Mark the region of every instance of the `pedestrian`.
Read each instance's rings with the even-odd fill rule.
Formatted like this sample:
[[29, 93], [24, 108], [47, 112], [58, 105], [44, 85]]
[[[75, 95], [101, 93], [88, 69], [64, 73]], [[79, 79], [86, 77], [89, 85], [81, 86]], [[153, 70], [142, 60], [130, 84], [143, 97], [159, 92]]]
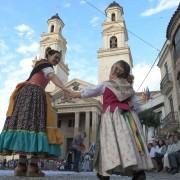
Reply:
[[82, 132], [78, 134], [74, 137], [74, 138], [72, 142], [72, 150], [74, 154], [74, 171], [79, 172], [80, 170], [79, 168], [82, 152], [86, 151], [85, 150], [84, 140], [86, 137], [86, 132]]
[[109, 80], [102, 83], [93, 88], [84, 88], [79, 92], [75, 92], [68, 94], [72, 97], [77, 98], [86, 98], [98, 96], [103, 95], [102, 115], [97, 128], [97, 135], [96, 150], [94, 160], [94, 166], [97, 171], [97, 175], [100, 180], [109, 180], [112, 173], [117, 173], [122, 175], [133, 176], [133, 180], [145, 180], [146, 176], [144, 170], [150, 169], [153, 167], [152, 164], [143, 135], [143, 131], [139, 120], [135, 111], [135, 107], [133, 110], [133, 104], [132, 100], [135, 93], [132, 86], [133, 77], [130, 73], [130, 67], [125, 61], [121, 60], [112, 65]]
[[66, 168], [64, 169], [71, 171], [72, 169], [72, 164], [73, 160], [72, 162], [73, 156], [72, 151], [69, 151], [67, 155], [66, 162]]
[[82, 165], [82, 170], [85, 172], [90, 172], [92, 170], [91, 165], [91, 156], [88, 152], [84, 154]]
[[[61, 52], [50, 48], [47, 48], [45, 55], [46, 59], [44, 59], [37, 61], [29, 77], [26, 81], [21, 83], [17, 85], [15, 90], [11, 96], [10, 99], [9, 107], [7, 112], [7, 116], [2, 133], [0, 135], [0, 155], [8, 155], [19, 154], [19, 160], [16, 168], [15, 169], [15, 176], [44, 176], [44, 173], [39, 170], [38, 165], [38, 161], [39, 157], [58, 157], [61, 153], [60, 144], [62, 144], [63, 138], [60, 129], [56, 128], [56, 123], [55, 118], [51, 104], [50, 96], [45, 92], [45, 88], [50, 80], [57, 86], [66, 92], [70, 90], [65, 88], [61, 81], [55, 74], [53, 67], [57, 65], [61, 60]], [[27, 155], [31, 155], [29, 161], [27, 161]]]

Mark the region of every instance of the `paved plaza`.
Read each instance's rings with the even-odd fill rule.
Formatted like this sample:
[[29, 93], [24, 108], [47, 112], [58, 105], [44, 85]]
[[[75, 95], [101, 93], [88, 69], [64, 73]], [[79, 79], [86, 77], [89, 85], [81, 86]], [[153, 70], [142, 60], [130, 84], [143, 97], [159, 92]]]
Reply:
[[[33, 178], [21, 177], [21, 178], [13, 176], [13, 171], [7, 170], [0, 170], [0, 180], [23, 180], [27, 179], [32, 180], [97, 180], [96, 176], [94, 172], [83, 172], [79, 173], [71, 172], [53, 171], [44, 171], [46, 175], [46, 177], [42, 178]], [[147, 180], [180, 180], [180, 173], [173, 175], [172, 175], [165, 173], [147, 173]], [[131, 180], [131, 178], [129, 177], [125, 177], [113, 175], [111, 178], [111, 180]]]

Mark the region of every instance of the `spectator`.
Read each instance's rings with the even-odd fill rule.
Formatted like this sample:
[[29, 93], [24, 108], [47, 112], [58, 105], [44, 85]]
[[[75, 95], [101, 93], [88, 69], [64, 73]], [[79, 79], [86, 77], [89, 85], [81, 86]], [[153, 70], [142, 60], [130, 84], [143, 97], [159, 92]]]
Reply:
[[81, 156], [81, 154], [84, 150], [85, 152], [85, 145], [83, 143], [86, 136], [86, 134], [87, 133], [83, 132], [79, 134], [73, 139], [72, 145], [72, 149], [74, 153], [74, 170], [77, 172], [79, 172], [79, 164]]
[[163, 164], [162, 160], [167, 150], [167, 147], [164, 140], [159, 140], [158, 145], [159, 143], [159, 149], [158, 149], [156, 153], [155, 151], [155, 159], [157, 163], [157, 168], [159, 169], [157, 169], [159, 173], [163, 168]]
[[174, 141], [175, 145], [174, 152], [170, 153], [168, 156], [169, 162], [171, 169], [170, 173], [173, 174], [175, 174], [179, 172], [180, 158], [180, 141], [177, 135], [174, 136]]
[[170, 171], [171, 169], [169, 162], [168, 155], [173, 152], [175, 152], [176, 148], [176, 144], [174, 142], [174, 136], [173, 135], [169, 135], [168, 140], [168, 145], [167, 150], [164, 156], [164, 160], [163, 165], [165, 171]]
[[86, 172], [91, 171], [92, 170], [91, 165], [91, 157], [89, 153], [85, 153], [83, 162], [82, 163], [82, 170]]
[[159, 148], [157, 141], [152, 141], [154, 142], [150, 144], [150, 156], [152, 160], [154, 168], [158, 171], [158, 166], [155, 156], [156, 153], [158, 152]]
[[71, 151], [69, 151], [67, 155], [66, 161], [66, 165], [65, 169], [68, 170], [72, 170], [72, 164], [73, 160], [72, 162], [73, 158], [73, 155]]

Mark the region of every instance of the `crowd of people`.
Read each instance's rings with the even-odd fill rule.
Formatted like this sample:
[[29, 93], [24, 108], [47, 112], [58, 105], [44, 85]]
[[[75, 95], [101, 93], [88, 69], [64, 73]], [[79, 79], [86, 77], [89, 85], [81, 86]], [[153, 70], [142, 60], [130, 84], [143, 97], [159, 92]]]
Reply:
[[180, 164], [180, 135], [178, 132], [174, 132], [170, 134], [164, 139], [154, 140], [153, 142], [148, 144], [148, 147], [150, 155], [151, 158], [154, 166], [154, 168], [157, 172], [164, 171], [171, 174], [175, 174], [179, 172]]
[[[76, 165], [74, 160], [75, 160], [73, 151], [69, 151], [67, 154], [66, 158], [58, 160], [53, 160], [39, 159], [38, 163], [38, 167], [42, 170], [51, 170], [68, 171], [76, 171], [77, 173]], [[80, 160], [78, 163], [78, 172], [88, 172], [93, 171], [93, 156], [92, 152], [88, 151], [81, 154]], [[0, 169], [12, 169], [16, 167], [18, 162], [18, 159], [12, 159], [8, 160], [4, 159], [5, 160], [0, 160]]]

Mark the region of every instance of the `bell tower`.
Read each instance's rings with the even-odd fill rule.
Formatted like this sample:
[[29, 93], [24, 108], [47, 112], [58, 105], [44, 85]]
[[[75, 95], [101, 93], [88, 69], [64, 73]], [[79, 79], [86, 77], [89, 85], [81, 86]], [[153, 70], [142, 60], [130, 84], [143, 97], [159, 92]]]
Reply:
[[132, 60], [131, 53], [130, 49], [128, 45], [128, 35], [123, 15], [124, 14], [123, 9], [119, 4], [114, 1], [106, 8], [105, 12], [106, 14], [106, 18], [102, 25], [103, 32], [102, 33], [103, 43], [103, 47], [98, 50], [97, 54], [99, 61], [99, 65], [98, 70], [99, 74], [98, 77], [98, 81], [101, 82], [107, 80], [108, 80], [111, 66], [117, 61], [120, 60], [125, 60], [132, 68]]
[[[54, 67], [56, 75], [60, 78], [63, 83], [67, 82], [68, 81], [69, 69], [67, 65], [65, 63], [65, 54], [67, 49], [66, 45], [67, 43], [65, 38], [63, 37], [62, 32], [64, 25], [63, 21], [61, 19], [58, 14], [57, 14], [53, 16], [47, 21], [48, 25], [48, 32], [44, 33], [42, 33], [40, 43], [40, 59], [45, 58], [45, 52], [47, 47], [51, 47], [53, 49], [60, 51], [62, 51], [62, 57], [60, 63]], [[50, 83], [47, 87], [47, 89], [46, 90], [51, 92], [55, 90], [56, 88], [54, 84], [52, 83]]]

